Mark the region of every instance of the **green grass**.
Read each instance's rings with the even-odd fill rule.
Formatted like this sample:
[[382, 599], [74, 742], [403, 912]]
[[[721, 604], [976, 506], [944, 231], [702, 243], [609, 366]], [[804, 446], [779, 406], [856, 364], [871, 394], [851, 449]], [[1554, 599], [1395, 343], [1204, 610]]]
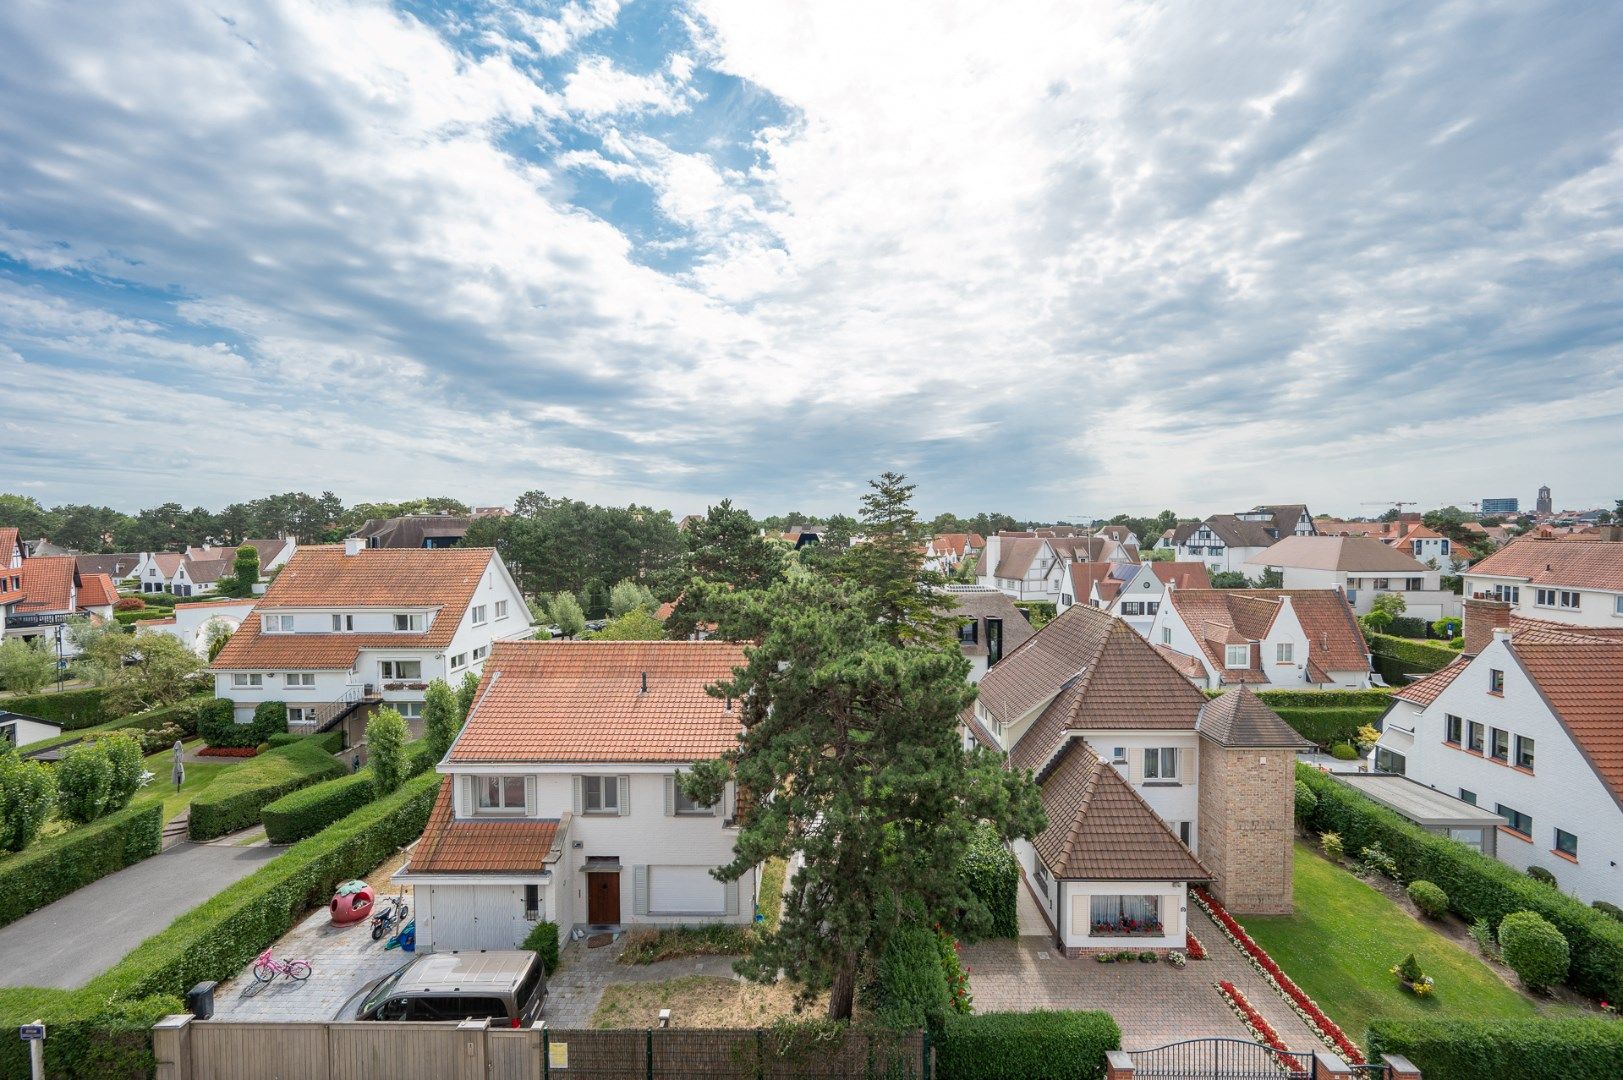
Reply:
[[[223, 759], [218, 763], [185, 763], [185, 780], [177, 794], [171, 781], [172, 749], [165, 749], [145, 757], [146, 768], [155, 774], [152, 782], [138, 793], [132, 801], [163, 800], [163, 819], [167, 824], [189, 806], [191, 799], [223, 772], [240, 766], [249, 759]], [[203, 745], [201, 738], [185, 742], [186, 751], [194, 751]]]
[[626, 946], [618, 959], [620, 963], [633, 965], [648, 964], [670, 959], [709, 955], [739, 955], [752, 951], [756, 940], [753, 928], [734, 924], [708, 924], [703, 926], [656, 929], [646, 927], [634, 929], [627, 935]]
[[[1531, 1019], [1542, 1014], [1538, 1006], [1508, 986], [1476, 956], [1414, 919], [1376, 889], [1300, 845], [1295, 848], [1294, 883], [1295, 915], [1288, 917], [1247, 916], [1240, 921], [1252, 936], [1274, 959], [1355, 1041], [1362, 1042], [1373, 1016]], [[1417, 998], [1399, 985], [1388, 970], [1413, 951], [1425, 973], [1435, 978], [1436, 992], [1428, 998]]]
[[775, 857], [766, 860], [761, 869], [761, 879], [758, 903], [759, 913], [762, 917], [762, 928], [769, 933], [776, 932], [781, 918], [783, 895], [786, 879], [786, 859]]

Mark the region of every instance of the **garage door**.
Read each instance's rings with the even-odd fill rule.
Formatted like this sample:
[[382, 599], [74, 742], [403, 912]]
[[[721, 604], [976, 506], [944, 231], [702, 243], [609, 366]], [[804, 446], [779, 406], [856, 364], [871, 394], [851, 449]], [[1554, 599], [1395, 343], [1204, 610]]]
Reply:
[[726, 906], [726, 886], [711, 876], [709, 867], [683, 866], [650, 866], [649, 871], [649, 914], [724, 914]]
[[433, 943], [436, 949], [511, 949], [521, 943], [529, 928], [523, 917], [522, 886], [433, 886], [429, 888]]

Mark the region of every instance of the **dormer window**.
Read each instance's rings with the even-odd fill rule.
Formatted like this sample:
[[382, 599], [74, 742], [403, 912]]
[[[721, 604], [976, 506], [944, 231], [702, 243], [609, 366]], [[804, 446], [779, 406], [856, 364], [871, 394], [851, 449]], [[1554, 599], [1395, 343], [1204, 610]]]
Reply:
[[479, 777], [475, 779], [477, 811], [481, 813], [496, 814], [523, 814], [526, 808], [525, 781], [523, 776], [509, 775]]
[[355, 627], [353, 614], [334, 614], [331, 616], [332, 632], [354, 632]]
[[261, 616], [261, 628], [263, 633], [292, 633], [294, 629], [294, 616], [285, 614], [268, 614]]
[[1232, 669], [1243, 669], [1249, 667], [1249, 658], [1250, 648], [1248, 644], [1230, 644], [1225, 646], [1225, 667]]
[[420, 633], [423, 629], [423, 615], [415, 613], [394, 613], [393, 618], [393, 627], [395, 632], [403, 632]]

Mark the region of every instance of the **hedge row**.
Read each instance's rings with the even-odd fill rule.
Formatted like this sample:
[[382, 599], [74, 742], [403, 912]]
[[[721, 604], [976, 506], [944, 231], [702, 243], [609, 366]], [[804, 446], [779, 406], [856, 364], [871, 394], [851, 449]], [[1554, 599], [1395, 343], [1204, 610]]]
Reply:
[[40, 719], [60, 726], [64, 732], [95, 726], [115, 718], [105, 710], [104, 702], [105, 692], [97, 687], [59, 692], [17, 696], [0, 699], [0, 708]]
[[1483, 1077], [1514, 1077], [1520, 1080], [1613, 1080], [1623, 1073], [1623, 1025], [1610, 1018], [1503, 1020], [1375, 1018], [1371, 1023], [1367, 1043], [1373, 1061], [1381, 1061], [1384, 1054], [1401, 1054], [1418, 1067], [1426, 1080], [1476, 1080]]
[[346, 766], [330, 754], [322, 740], [309, 739], [274, 749], [217, 776], [190, 804], [189, 837], [195, 841], [207, 840], [258, 824], [263, 807], [290, 792], [344, 774]]
[[152, 800], [120, 810], [89, 824], [35, 842], [25, 850], [0, 861], [0, 927], [7, 924], [98, 879], [160, 852], [163, 824], [161, 800]]
[[1313, 792], [1318, 800], [1306, 823], [1315, 832], [1339, 832], [1346, 852], [1353, 853], [1378, 843], [1395, 861], [1400, 875], [1407, 880], [1427, 879], [1444, 890], [1453, 909], [1468, 921], [1486, 918], [1495, 929], [1507, 914], [1524, 910], [1536, 912], [1556, 926], [1570, 943], [1572, 960], [1566, 983], [1583, 994], [1613, 1002], [1623, 1000], [1623, 924], [1578, 900], [1446, 837], [1428, 833], [1344, 784], [1309, 766], [1297, 765], [1297, 775]]
[[66, 731], [62, 735], [26, 745], [20, 752], [25, 757], [34, 756], [44, 750], [77, 743], [93, 733], [129, 729], [153, 730], [169, 723], [176, 723], [188, 739], [197, 733], [196, 718], [197, 708], [207, 700], [194, 697], [180, 702], [106, 721], [92, 727]]
[[1411, 672], [1430, 672], [1438, 670], [1459, 657], [1460, 652], [1442, 644], [1413, 640], [1392, 635], [1366, 632], [1365, 636], [1371, 651], [1376, 657], [1387, 657], [1403, 666], [1404, 670]]
[[937, 1044], [936, 1075], [941, 1080], [1097, 1080], [1106, 1076], [1107, 1052], [1120, 1048], [1120, 1031], [1114, 1019], [1106, 1012], [1037, 1011], [948, 1016]]
[[961, 926], [959, 936], [967, 941], [985, 938], [1016, 938], [1018, 934], [1018, 892], [1021, 886], [1020, 871], [1014, 856], [990, 826], [983, 824], [977, 828], [960, 858], [959, 873], [965, 885], [985, 906], [990, 917], [989, 925], [979, 927]]
[[171, 617], [173, 613], [171, 608], [159, 609], [148, 608], [142, 609], [114, 611], [114, 619], [118, 624], [126, 626], [145, 621]]
[[[315, 834], [332, 822], [349, 814], [377, 798], [371, 767], [366, 767], [353, 774], [311, 785], [284, 796], [265, 806], [260, 815], [272, 844], [289, 844]], [[406, 747], [406, 774], [408, 778], [419, 774], [436, 763], [431, 748], [419, 739]]]
[[[20, 1025], [43, 1019], [48, 1029], [44, 1047], [46, 1074], [52, 1080], [149, 1080], [155, 1068], [151, 1037], [151, 1026], [166, 1015], [185, 1011], [179, 997], [163, 996], [111, 1003], [89, 992], [26, 988], [0, 990], [0, 1030], [14, 1030]], [[28, 1077], [28, 1044], [14, 1037], [0, 1040], [0, 1077]]]
[[416, 777], [395, 792], [345, 817], [315, 836], [303, 840], [244, 879], [192, 909], [89, 984], [84, 990], [105, 999], [129, 1000], [157, 994], [180, 995], [201, 980], [222, 980], [241, 971], [257, 954], [290, 929], [311, 909], [325, 904], [340, 881], [364, 876], [422, 834], [441, 782], [437, 773]]
[[[1363, 689], [1294, 690], [1290, 689], [1266, 689], [1255, 691], [1257, 697], [1276, 710], [1284, 708], [1346, 708], [1350, 707], [1383, 708], [1391, 702], [1392, 692], [1389, 688], [1369, 688]], [[1218, 697], [1227, 690], [1204, 690], [1208, 697]]]
[[1321, 746], [1330, 746], [1340, 742], [1352, 742], [1357, 729], [1365, 724], [1372, 725], [1385, 713], [1386, 705], [1318, 709], [1314, 708], [1276, 707], [1275, 711], [1300, 735]]

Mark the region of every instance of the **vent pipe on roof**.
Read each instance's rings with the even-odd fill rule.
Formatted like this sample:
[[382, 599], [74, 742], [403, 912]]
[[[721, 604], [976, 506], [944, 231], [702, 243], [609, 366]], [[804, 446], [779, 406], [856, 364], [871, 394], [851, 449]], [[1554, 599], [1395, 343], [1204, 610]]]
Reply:
[[725, 697], [724, 711], [731, 712], [732, 710], [733, 699], [730, 694]]
[[353, 556], [358, 555], [364, 542], [360, 537], [351, 537], [344, 540], [344, 552], [346, 556]]
[[641, 674], [641, 687], [640, 692], [645, 694], [648, 690], [647, 679], [647, 674], [645, 670]]

